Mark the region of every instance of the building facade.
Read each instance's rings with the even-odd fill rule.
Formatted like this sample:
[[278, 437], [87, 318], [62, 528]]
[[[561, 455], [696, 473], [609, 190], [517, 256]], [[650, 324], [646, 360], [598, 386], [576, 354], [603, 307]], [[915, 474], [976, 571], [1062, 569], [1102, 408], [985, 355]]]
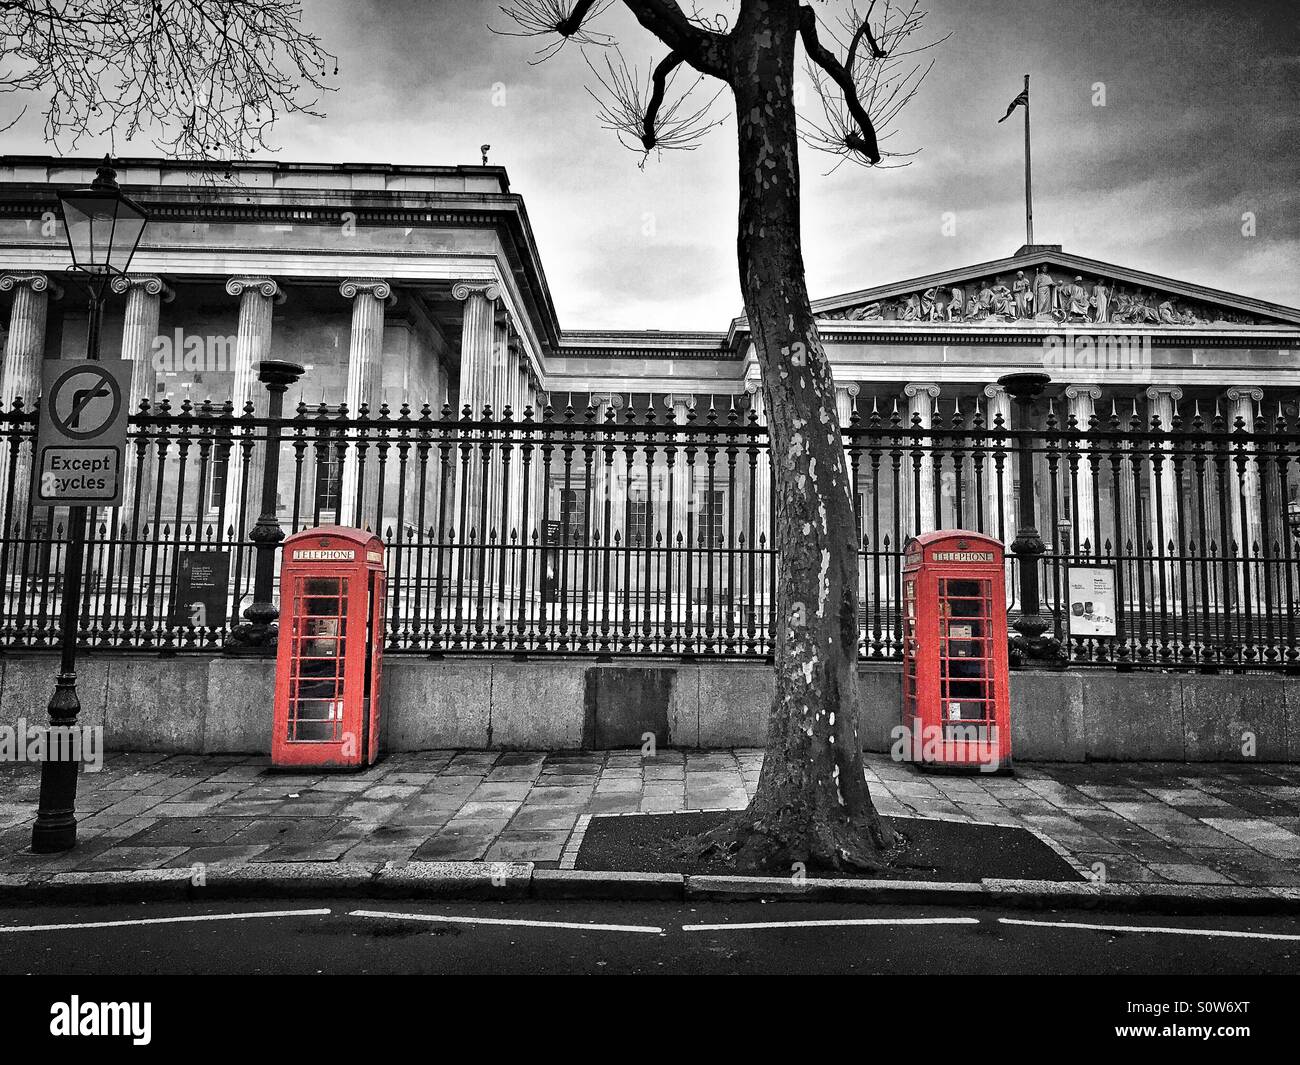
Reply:
[[[177, 593], [175, 568], [184, 549], [247, 547], [265, 455], [265, 397], [256, 366], [269, 357], [303, 364], [306, 373], [291, 390], [277, 505], [286, 526], [337, 523], [371, 527], [389, 539], [396, 560], [394, 649], [425, 648], [420, 627], [454, 616], [483, 649], [509, 650], [512, 628], [564, 630], [563, 650], [688, 652], [687, 631], [725, 653], [763, 653], [772, 603], [768, 508], [772, 486], [757, 361], [743, 316], [715, 332], [563, 330], [523, 203], [501, 168], [251, 163], [196, 174], [192, 164], [129, 158], [118, 163], [119, 183], [152, 217], [128, 276], [116, 279], [102, 334], [102, 357], [131, 361], [136, 448], [123, 508], [101, 516], [98, 597], [104, 616], [116, 615], [123, 585], [160, 584], [160, 601]], [[976, 528], [1011, 542], [1022, 490], [1010, 452], [1033, 448], [1035, 518], [1057, 564], [1088, 559], [1128, 567], [1129, 597], [1138, 613], [1158, 599], [1171, 626], [1191, 612], [1291, 617], [1292, 545], [1286, 514], [1298, 481], [1290, 443], [1300, 386], [1300, 311], [1085, 258], [1055, 245], [1030, 245], [1003, 258], [815, 301], [857, 494], [863, 551], [864, 651], [894, 657], [898, 563], [907, 536], [939, 527]], [[30, 506], [23, 472], [31, 457], [23, 420], [39, 392], [41, 360], [85, 353], [86, 304], [65, 275], [68, 259], [54, 189], [89, 184], [94, 161], [0, 157], [0, 402], [9, 413], [4, 453], [6, 547], [12, 571], [34, 574], [58, 561], [59, 513]], [[1053, 382], [1034, 408], [1016, 409], [997, 379], [1022, 370], [1046, 370]], [[5, 609], [13, 631], [22, 605], [39, 591], [29, 580]], [[1181, 651], [1201, 655], [1207, 630], [1183, 638]]]

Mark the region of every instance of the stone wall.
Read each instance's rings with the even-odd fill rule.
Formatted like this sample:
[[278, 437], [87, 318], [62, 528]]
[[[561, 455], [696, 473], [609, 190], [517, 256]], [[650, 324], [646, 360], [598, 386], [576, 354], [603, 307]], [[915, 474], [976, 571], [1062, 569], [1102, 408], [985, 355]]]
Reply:
[[[599, 664], [586, 659], [520, 661], [479, 658], [424, 659], [395, 656], [385, 660], [383, 746], [390, 751], [456, 747], [553, 749], [639, 746], [650, 732], [659, 746], [698, 747], [756, 746], [764, 743], [772, 680], [770, 667], [750, 663], [629, 661]], [[1247, 761], [1250, 736], [1256, 761], [1300, 761], [1300, 677], [1096, 672], [1019, 672], [1011, 674], [1013, 757], [1027, 761], [1139, 760]], [[90, 655], [82, 659], [79, 680], [83, 724], [104, 726], [108, 749], [219, 753], [269, 751], [275, 662], [210, 656]], [[43, 722], [58, 660], [53, 654], [0, 657], [0, 724]], [[861, 735], [867, 750], [887, 751], [900, 716], [901, 682], [897, 664], [860, 667]]]

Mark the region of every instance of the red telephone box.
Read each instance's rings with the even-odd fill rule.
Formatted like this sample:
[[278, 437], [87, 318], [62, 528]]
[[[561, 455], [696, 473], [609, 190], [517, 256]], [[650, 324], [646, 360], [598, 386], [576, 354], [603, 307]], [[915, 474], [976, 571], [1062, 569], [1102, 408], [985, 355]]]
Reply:
[[292, 534], [284, 542], [280, 581], [280, 613], [272, 765], [278, 767], [362, 768], [377, 759], [379, 736], [379, 696], [384, 624], [385, 584], [383, 542], [371, 532], [335, 526], [324, 526]]
[[903, 575], [903, 722], [908, 743], [908, 759], [925, 768], [1009, 771], [1011, 764], [1008, 674], [1008, 639], [1003, 547], [1000, 541], [973, 532], [948, 530], [928, 533], [909, 540], [905, 548]]

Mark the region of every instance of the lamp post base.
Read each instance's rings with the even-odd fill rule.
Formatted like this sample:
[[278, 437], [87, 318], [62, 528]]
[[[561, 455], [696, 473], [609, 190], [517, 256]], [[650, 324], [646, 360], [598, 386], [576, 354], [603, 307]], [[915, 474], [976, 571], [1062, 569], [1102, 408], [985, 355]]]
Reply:
[[56, 853], [73, 849], [77, 841], [77, 820], [75, 812], [76, 787], [79, 764], [76, 760], [47, 760], [42, 763], [38, 814], [32, 831], [31, 848], [34, 853]]
[[77, 823], [75, 814], [70, 811], [65, 816], [52, 816], [44, 821], [38, 820], [33, 829], [31, 845], [32, 852], [43, 854], [64, 852], [75, 848], [77, 840]]

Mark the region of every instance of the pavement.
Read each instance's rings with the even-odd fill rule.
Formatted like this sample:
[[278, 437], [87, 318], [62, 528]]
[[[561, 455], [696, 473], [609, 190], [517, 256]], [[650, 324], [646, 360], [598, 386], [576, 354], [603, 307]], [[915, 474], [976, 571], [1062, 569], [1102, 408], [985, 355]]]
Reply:
[[[593, 815], [742, 808], [758, 783], [762, 750], [662, 750], [652, 759], [636, 751], [523, 752], [445, 751], [393, 754], [364, 772], [339, 774], [272, 772], [265, 757], [108, 753], [101, 772], [81, 774], [78, 798], [79, 844], [62, 855], [36, 855], [27, 850], [37, 797], [39, 769], [30, 765], [0, 764], [0, 892], [32, 897], [53, 888], [97, 887], [108, 883], [169, 884], [226, 873], [271, 894], [280, 880], [408, 879], [491, 878], [494, 866], [509, 870], [508, 877], [550, 881], [552, 896], [562, 893], [560, 871], [572, 869], [585, 827]], [[1014, 777], [926, 775], [878, 754], [867, 756], [867, 774], [880, 813], [1022, 826], [1040, 836], [1091, 882], [1075, 888], [1134, 901], [1158, 899], [1244, 900], [1300, 909], [1300, 765], [1175, 763], [1019, 764]], [[1001, 897], [1065, 890], [1032, 881], [965, 886]], [[735, 892], [727, 878], [707, 878], [717, 893]], [[655, 894], [662, 879], [626, 889]], [[911, 883], [905, 890], [915, 897], [936, 887]], [[588, 874], [585, 892], [600, 893]]]

